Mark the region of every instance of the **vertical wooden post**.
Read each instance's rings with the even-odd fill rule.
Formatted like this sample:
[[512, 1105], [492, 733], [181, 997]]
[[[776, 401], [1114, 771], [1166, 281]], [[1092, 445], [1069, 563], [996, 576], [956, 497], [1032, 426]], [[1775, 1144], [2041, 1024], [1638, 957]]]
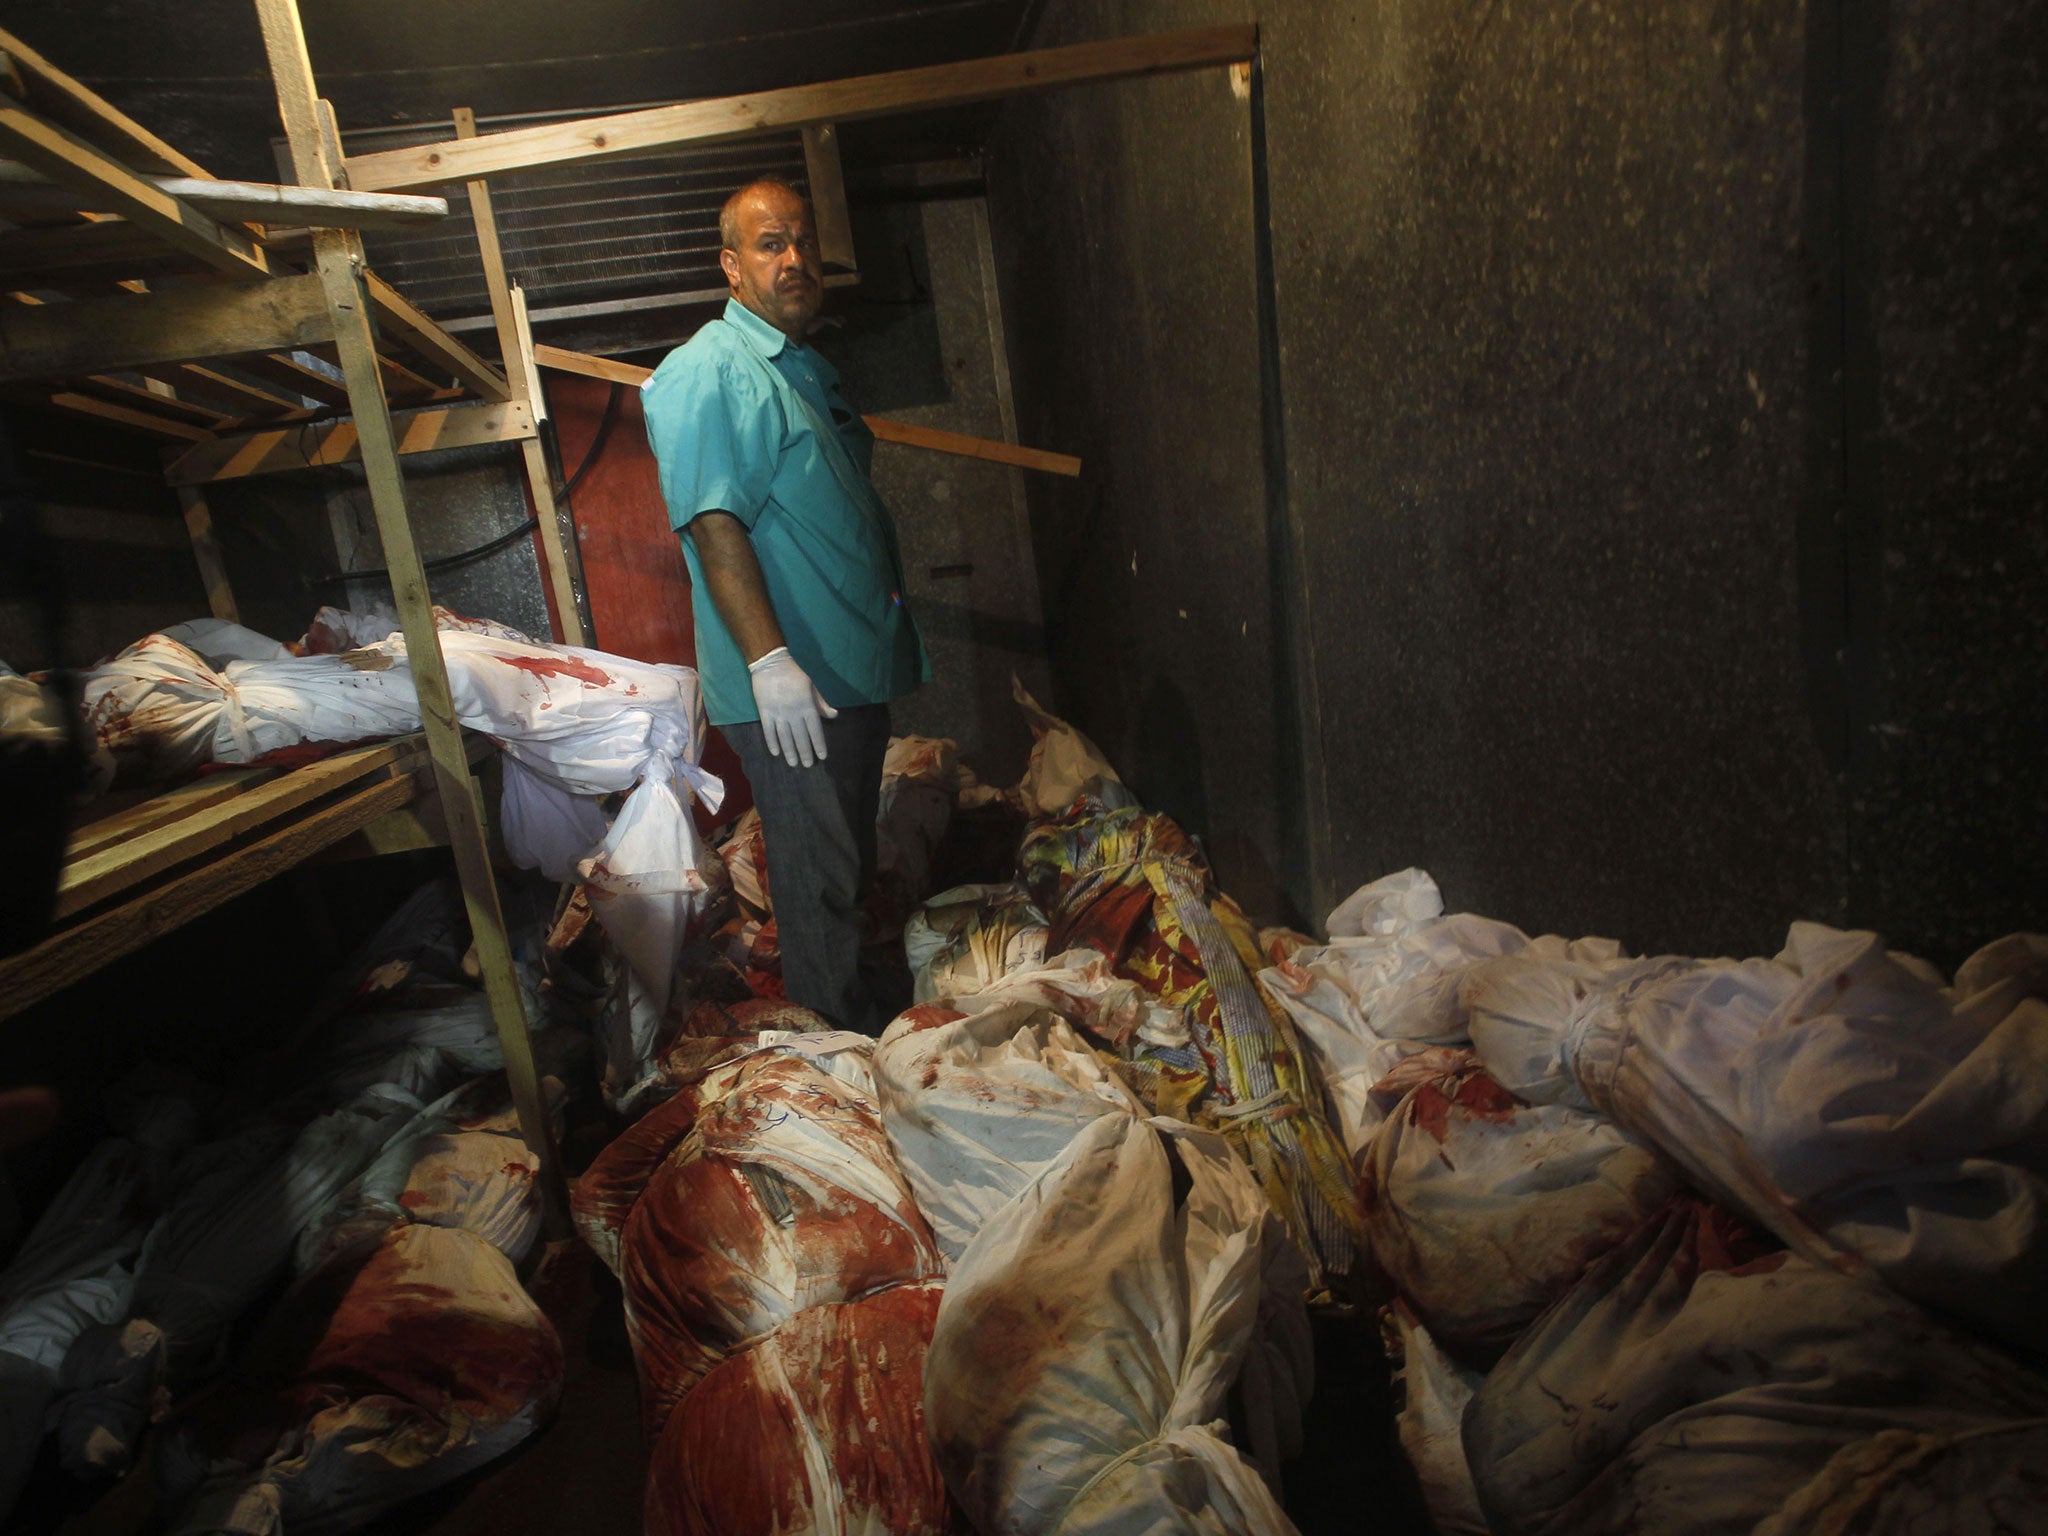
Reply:
[[[400, 621], [480, 965], [524, 1138], [540, 1163], [546, 1227], [552, 1237], [567, 1231], [566, 1184], [541, 1093], [518, 982], [486, 841], [478, 787], [470, 774], [432, 613], [426, 578], [405, 505], [403, 474], [378, 364], [360, 235], [353, 231], [327, 228], [314, 233], [316, 264], [336, 330], [336, 344], [357, 429], [360, 452]], [[336, 161], [322, 134], [322, 103], [317, 99], [296, 0], [255, 0], [298, 182], [323, 190], [337, 187]]]
[[177, 490], [198, 569], [206, 589], [210, 609], [214, 617], [231, 622], [239, 622], [239, 613], [230, 585], [221, 549], [213, 531], [210, 510], [201, 490], [194, 486], [179, 486]]
[[[467, 188], [505, 373], [515, 400], [526, 400], [533, 408], [536, 424], [545, 417], [545, 399], [536, 390], [537, 369], [533, 361], [530, 339], [519, 324], [495, 220], [488, 182], [481, 178], [468, 182]], [[538, 437], [521, 441], [525, 470], [539, 528], [546, 572], [563, 642], [580, 646], [588, 644], [576, 600], [546, 454]], [[457, 136], [467, 138], [476, 136], [475, 114], [466, 106], [453, 112]]]
[[821, 263], [829, 269], [851, 272], [858, 271], [836, 131], [832, 123], [803, 127], [802, 137], [815, 233], [818, 239]]

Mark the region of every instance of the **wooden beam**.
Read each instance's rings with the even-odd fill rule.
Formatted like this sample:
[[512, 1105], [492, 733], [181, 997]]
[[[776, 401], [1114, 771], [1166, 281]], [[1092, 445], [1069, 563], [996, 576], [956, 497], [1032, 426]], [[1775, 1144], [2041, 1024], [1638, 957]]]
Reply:
[[299, 396], [327, 405], [346, 406], [348, 396], [342, 383], [325, 373], [287, 355], [259, 353], [236, 359], [235, 366], [240, 370]]
[[458, 397], [462, 392], [459, 387], [451, 387], [419, 374], [388, 355], [380, 353], [376, 359], [387, 397], [403, 404], [414, 405], [437, 399]]
[[345, 162], [350, 186], [367, 192], [410, 189], [552, 165], [649, 152], [681, 144], [736, 140], [774, 131], [950, 106], [1077, 84], [1224, 65], [1251, 59], [1257, 52], [1257, 28], [1249, 23], [1089, 43], [864, 76], [835, 82], [647, 109], [351, 157]]
[[0, 97], [0, 149], [48, 178], [87, 194], [92, 203], [120, 216], [169, 245], [230, 276], [253, 280], [271, 275], [266, 254], [247, 232], [230, 228], [172, 196], [83, 139], [44, 120], [5, 97]]
[[[463, 394], [461, 387], [437, 382], [416, 372], [386, 353], [380, 352], [377, 363], [386, 394], [389, 399], [405, 405], [417, 405], [437, 400], [454, 399]], [[316, 357], [340, 367], [339, 352], [330, 342], [307, 349]]]
[[0, 1019], [11, 1015], [303, 861], [322, 848], [412, 799], [417, 792], [414, 779], [408, 775], [360, 789], [248, 846], [57, 933], [27, 951], [0, 960]]
[[70, 391], [61, 391], [50, 396], [49, 403], [54, 407], [167, 438], [193, 441], [209, 439], [210, 435], [205, 428], [152, 411], [136, 409], [93, 396]]
[[10, 63], [5, 89], [51, 121], [110, 152], [123, 163], [144, 171], [179, 176], [206, 177], [205, 169], [49, 62], [11, 33], [0, 29], [0, 50]]
[[[421, 195], [324, 191], [284, 184], [145, 174], [138, 177], [161, 192], [221, 219], [246, 223], [263, 221], [280, 228], [347, 227], [362, 229], [416, 228], [434, 225], [448, 216], [445, 198]], [[16, 160], [0, 159], [0, 200], [47, 208], [104, 210], [109, 206], [101, 188], [55, 184], [33, 167]]]
[[[529, 492], [534, 508], [544, 566], [556, 612], [557, 626], [563, 643], [580, 646], [589, 644], [576, 598], [560, 510], [553, 492], [553, 474], [538, 436], [521, 444]], [[546, 397], [533, 356], [533, 342], [522, 291], [515, 286], [512, 291], [518, 370], [523, 374], [525, 388], [538, 418], [544, 418]], [[515, 365], [508, 357], [508, 370]]]
[[85, 392], [96, 394], [136, 409], [151, 410], [201, 427], [211, 433], [237, 423], [238, 417], [184, 398], [169, 389], [155, 390], [107, 375], [94, 375], [84, 381]]
[[[199, 443], [172, 463], [165, 472], [169, 484], [183, 486], [357, 461], [360, 457], [360, 436], [354, 420], [267, 429]], [[532, 440], [537, 433], [528, 407], [521, 401], [498, 405], [470, 403], [399, 412], [392, 419], [399, 454], [410, 454], [489, 443]]]
[[239, 611], [230, 583], [223, 552], [213, 531], [210, 509], [202, 491], [191, 485], [177, 485], [176, 491], [180, 501], [196, 564], [207, 593], [210, 612], [216, 618], [239, 624]]
[[185, 815], [68, 861], [60, 876], [54, 915], [61, 920], [205, 854], [266, 823], [275, 822], [332, 793], [364, 779], [384, 780], [420, 765], [425, 757], [423, 738], [415, 735], [396, 741], [351, 749], [269, 780], [210, 805], [190, 807]]
[[[540, 1164], [546, 1231], [567, 1236], [567, 1184], [539, 1083], [522, 997], [486, 839], [481, 805], [458, 725], [424, 569], [407, 511], [399, 449], [381, 384], [371, 317], [374, 301], [359, 233], [321, 229], [313, 235], [316, 264], [359, 434], [363, 466], [401, 625], [473, 938], [523, 1136]], [[317, 187], [338, 187], [340, 170], [324, 140], [322, 114], [295, 0], [255, 0], [297, 183]], [[499, 402], [507, 399], [510, 389], [500, 380]]]
[[653, 370], [641, 366], [573, 351], [545, 344], [536, 344], [533, 350], [536, 362], [541, 366], [639, 388], [651, 376]]
[[[516, 398], [531, 406], [536, 421], [545, 418], [545, 395], [539, 384], [530, 327], [522, 296], [512, 285], [504, 260], [488, 183], [480, 179], [469, 183], [468, 193], [500, 351], [508, 382]], [[522, 442], [522, 461], [539, 534], [543, 571], [553, 601], [558, 637], [566, 643], [581, 646], [588, 644], [567, 563], [567, 551], [553, 490], [553, 475], [538, 435]], [[476, 134], [473, 110], [458, 107], [453, 115], [458, 135], [468, 139]]]
[[167, 248], [160, 239], [119, 218], [102, 221], [19, 229], [0, 233], [0, 288], [52, 288], [192, 271], [199, 266], [188, 254]]
[[[1063, 475], [1078, 476], [1082, 467], [1078, 457], [924, 427], [877, 416], [863, 417], [877, 440]], [[534, 350], [536, 361], [543, 366], [637, 387], [651, 377], [653, 370], [619, 361], [591, 356], [548, 345], [537, 345]]]
[[0, 306], [0, 379], [67, 377], [135, 369], [159, 363], [230, 357], [247, 352], [301, 349], [332, 337], [333, 327], [317, 277], [292, 275], [253, 285], [227, 284], [82, 300], [61, 304]]
[[239, 416], [275, 416], [298, 409], [297, 401], [258, 385], [246, 383], [216, 369], [199, 364], [151, 365], [142, 371], [147, 375], [203, 399], [211, 399], [231, 406]]
[[847, 271], [857, 271], [857, 266], [836, 128], [829, 123], [804, 127], [802, 135], [811, 208], [821, 263], [826, 267]]
[[376, 308], [380, 329], [429, 362], [444, 370], [486, 401], [503, 402], [514, 398], [506, 378], [374, 274], [366, 272], [368, 291]]
[[284, 770], [268, 765], [261, 767], [220, 767], [201, 777], [173, 787], [75, 828], [66, 845], [66, 860], [80, 859], [95, 851], [243, 792], [245, 788], [278, 776]]
[[863, 417], [878, 441], [985, 460], [1077, 478], [1081, 472], [1081, 459], [1072, 456], [954, 433], [875, 416]]
[[338, 227], [362, 229], [403, 229], [434, 225], [448, 216], [448, 203], [441, 197], [326, 190], [279, 184], [168, 177], [151, 179], [161, 192], [221, 217], [244, 221], [257, 220], [297, 227]]

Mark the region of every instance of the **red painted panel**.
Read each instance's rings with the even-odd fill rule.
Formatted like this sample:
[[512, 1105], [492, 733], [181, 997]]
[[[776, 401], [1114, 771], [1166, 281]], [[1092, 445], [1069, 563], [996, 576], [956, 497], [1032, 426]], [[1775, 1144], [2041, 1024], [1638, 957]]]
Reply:
[[[570, 502], [598, 649], [646, 662], [696, 664], [687, 568], [660, 493], [657, 468], [647, 436], [637, 388], [621, 386], [613, 424], [599, 454], [576, 487]], [[543, 375], [565, 473], [573, 475], [583, 463], [603, 418], [611, 387], [603, 381], [550, 371]], [[727, 797], [719, 822], [741, 815], [753, 803], [736, 755], [715, 729], [708, 740], [704, 764], [726, 781]]]

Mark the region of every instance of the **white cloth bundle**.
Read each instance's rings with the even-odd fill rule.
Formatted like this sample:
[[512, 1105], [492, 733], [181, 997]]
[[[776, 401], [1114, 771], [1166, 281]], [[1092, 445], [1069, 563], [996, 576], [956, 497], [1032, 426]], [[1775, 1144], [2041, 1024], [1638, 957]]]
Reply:
[[1484, 1375], [1460, 1366], [1440, 1348], [1428, 1330], [1398, 1298], [1389, 1309], [1401, 1352], [1394, 1378], [1402, 1390], [1397, 1426], [1399, 1441], [1415, 1475], [1427, 1512], [1438, 1536], [1490, 1536], [1462, 1444], [1462, 1420], [1470, 1399]]
[[1328, 944], [1297, 947], [1283, 962], [1259, 973], [1259, 979], [1288, 1012], [1316, 1056], [1348, 1150], [1358, 1158], [1386, 1113], [1370, 1089], [1403, 1058], [1424, 1046], [1460, 1044], [1468, 1038], [1469, 1012], [1460, 992], [1470, 971], [1500, 957], [1529, 951], [1604, 962], [1619, 957], [1619, 945], [1604, 939], [1565, 940], [1550, 935], [1533, 941], [1517, 927], [1471, 914], [1444, 914], [1441, 893], [1427, 872], [1410, 868], [1364, 885], [1330, 914]]
[[[499, 626], [451, 618], [439, 633], [457, 720], [496, 739], [506, 753], [501, 815], [505, 847], [515, 862], [558, 880], [582, 879], [599, 895], [598, 916], [629, 962], [633, 993], [607, 1047], [606, 1092], [619, 1103], [644, 1088], [654, 1039], [672, 990], [674, 958], [707, 885], [699, 867], [708, 858], [687, 809], [693, 795], [715, 811], [724, 786], [700, 766], [705, 725], [696, 674], [688, 667], [648, 664], [576, 647], [540, 645]], [[302, 741], [347, 741], [416, 731], [421, 718], [402, 634], [340, 654], [230, 661], [218, 672], [189, 647], [159, 633], [146, 637], [86, 676], [84, 706], [102, 745], [118, 754], [142, 754], [155, 772], [175, 772], [208, 761], [244, 763]], [[609, 824], [596, 801], [617, 792], [628, 798]]]
[[1048, 922], [1021, 886], [1014, 883], [964, 885], [932, 897], [905, 923], [904, 938], [906, 957], [912, 970], [914, 999], [920, 1003], [941, 996], [959, 997], [974, 993], [1007, 975], [1043, 965]]
[[1143, 1117], [1147, 1112], [1141, 1101], [1075, 1031], [1072, 1023], [1099, 1011], [1143, 1007], [1142, 996], [1130, 982], [1092, 979], [1077, 971], [1022, 973], [971, 997], [918, 1005], [890, 1025], [876, 1049], [874, 1067], [884, 1125], [898, 1161], [945, 1255], [955, 1260], [989, 1219], [1062, 1154], [1081, 1127], [1100, 1116]]
[[991, 1536], [1124, 1536], [1171, 1532], [1288, 1534], [1293, 1528], [1252, 1461], [1226, 1437], [1225, 1398], [1239, 1384], [1253, 1451], [1264, 1461], [1287, 1455], [1312, 1372], [1301, 1293], [1307, 1278], [1303, 1260], [1252, 1177], [1220, 1137], [1174, 1121], [1110, 1113], [1084, 1124], [1061, 1155], [984, 1226], [953, 1269], [925, 1365], [925, 1408], [932, 1444], [949, 1487], [976, 1530]]
[[1479, 1362], [1495, 1357], [1597, 1257], [1626, 1239], [1678, 1189], [1677, 1177], [1664, 1162], [1610, 1121], [1562, 1105], [1520, 1105], [1461, 1051], [1464, 1062], [1413, 1086], [1369, 1143], [1360, 1162], [1359, 1187], [1369, 1251], [1375, 1266], [1442, 1343]]
[[[1503, 1062], [1510, 1076], [1528, 1077], [1546, 1049], [1584, 1101], [1657, 1146], [1703, 1187], [1817, 1262], [1851, 1268], [1867, 1263], [1899, 1289], [2026, 1349], [2048, 1351], [2048, 1314], [2020, 1299], [2048, 1293], [2048, 938], [2015, 934], [1966, 960], [1948, 991], [1923, 963], [1888, 954], [1876, 936], [1799, 922], [1774, 960], [1623, 962], [1605, 976], [1576, 969], [1552, 975], [1510, 962], [1472, 1000], [1482, 1012], [1499, 1006]], [[1480, 1025], [1479, 1051], [1490, 1062], [1489, 1029]]]
[[[1760, 1256], [1705, 1203], [1686, 1200], [1599, 1263], [1535, 1325], [1480, 1384], [1464, 1416], [1464, 1443], [1483, 1509], [1501, 1536], [1570, 1536], [1589, 1531], [1641, 1531], [1673, 1536], [1756, 1530], [1817, 1479], [1833, 1477], [1836, 1487], [1807, 1497], [1849, 1510], [1857, 1490], [1840, 1487], [1845, 1455], [1887, 1473], [1862, 1493], [1890, 1497], [1881, 1482], [1926, 1483], [1957, 1496], [1925, 1529], [1979, 1536], [2048, 1529], [2048, 1506], [2025, 1490], [2040, 1464], [2024, 1458], [2048, 1421], [2048, 1380], [1936, 1321], [1885, 1287], [1782, 1251]], [[1985, 1452], [1974, 1487], [1951, 1478], [1947, 1453], [1975, 1442]], [[1779, 1531], [1870, 1529], [1782, 1520]], [[1902, 1441], [1928, 1455], [1887, 1458], [1878, 1452]]]

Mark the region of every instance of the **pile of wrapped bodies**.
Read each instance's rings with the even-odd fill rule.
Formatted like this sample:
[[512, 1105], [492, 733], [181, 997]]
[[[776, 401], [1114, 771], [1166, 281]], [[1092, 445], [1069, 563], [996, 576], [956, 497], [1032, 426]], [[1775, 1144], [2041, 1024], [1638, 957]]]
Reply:
[[[121, 1133], [85, 1159], [0, 1280], [0, 1410], [8, 1421], [0, 1505], [11, 1503], [47, 1428], [61, 1469], [80, 1481], [99, 1482], [129, 1470], [150, 1421], [169, 1407], [179, 1427], [158, 1454], [163, 1509], [178, 1530], [238, 1532], [348, 1524], [512, 1448], [546, 1417], [559, 1384], [559, 1348], [514, 1273], [534, 1242], [539, 1212], [534, 1165], [515, 1126], [487, 998], [463, 975], [461, 903], [451, 881], [422, 886], [346, 965], [310, 1026], [219, 1084], [172, 1086], [153, 1068], [107, 1090], [108, 1113]], [[300, 1278], [247, 1356], [229, 1350], [256, 1307], [296, 1270]], [[534, 1044], [545, 1062], [567, 1047], [563, 1031], [543, 1029]], [[442, 1291], [454, 1324], [430, 1328]]]
[[884, 1139], [869, 1069], [873, 1040], [816, 1029], [728, 1041], [689, 1039], [669, 1059], [676, 1091], [613, 1142], [578, 1182], [573, 1203], [579, 1232], [620, 1278], [641, 1381], [645, 1423], [654, 1447], [645, 1500], [649, 1533], [895, 1532], [931, 1536], [952, 1527], [954, 1515], [926, 1441], [923, 1367], [946, 1265]]
[[1875, 936], [1797, 923], [1774, 959], [1627, 958], [1609, 941], [1536, 938], [1474, 916], [1445, 916], [1432, 882], [1410, 870], [1367, 887], [1331, 917], [1332, 943], [1297, 947], [1264, 976], [1345, 1090], [1334, 1095], [1359, 1159], [1369, 1276], [1383, 1291], [1405, 1385], [1402, 1436], [1439, 1529], [1532, 1532], [1906, 1530], [1938, 1509], [1944, 1531], [2048, 1530], [2038, 1466], [2048, 1400], [2040, 1316], [2020, 1298], [2048, 1290], [2048, 1241], [2041, 1224], [2048, 1158], [2048, 940], [2018, 935], [1980, 950], [1945, 988], [1929, 966], [1885, 951]]
[[[1243, 1162], [1218, 1134], [1151, 1113], [1123, 1079], [1123, 1065], [1085, 1042], [1124, 1031], [1153, 1005], [1138, 988], [1102, 969], [1019, 972], [970, 996], [919, 1004], [889, 1026], [874, 1060], [888, 1140], [952, 1267], [925, 1366], [925, 1411], [939, 1470], [975, 1530], [1030, 1536], [1092, 1532], [1290, 1532], [1275, 1493], [1279, 1462], [1295, 1451], [1312, 1376], [1301, 1255]], [[1241, 1445], [1224, 1422], [1242, 1425]]]
[[660, 1062], [673, 1095], [627, 1129], [578, 1181], [573, 1203], [581, 1236], [620, 1277], [653, 1453], [645, 1513], [650, 1532], [1066, 1532], [1175, 1530], [1286, 1536], [1276, 1493], [1279, 1463], [1295, 1450], [1312, 1377], [1302, 1256], [1242, 1160], [1216, 1133], [1150, 1114], [1115, 1056], [1085, 1042], [1135, 1034], [1162, 1006], [1099, 961], [1087, 970], [1048, 968], [1001, 976], [973, 995], [914, 1006], [876, 1042], [820, 1029], [731, 1038], [679, 1036]]
[[[629, 1097], [643, 1075], [669, 998], [675, 955], [705, 897], [708, 854], [687, 810], [694, 799], [714, 811], [722, 800], [723, 784], [701, 767], [705, 727], [696, 673], [688, 667], [650, 664], [583, 648], [540, 644], [498, 625], [442, 614], [438, 629], [456, 719], [498, 742], [505, 754], [500, 816], [505, 847], [515, 863], [559, 880], [583, 880], [598, 897], [596, 913], [629, 966], [632, 997], [607, 1060], [606, 1091], [614, 1100]], [[239, 627], [208, 620], [146, 637], [85, 674], [82, 702], [99, 743], [116, 757], [162, 775], [210, 762], [244, 764], [301, 743], [349, 742], [418, 730], [422, 716], [402, 634], [366, 639], [378, 626], [324, 609], [308, 640], [364, 640], [339, 654], [298, 654]], [[609, 817], [600, 802], [615, 793], [626, 797]]]
[[359, 1529], [383, 1511], [505, 1454], [548, 1420], [560, 1395], [564, 1359], [556, 1330], [522, 1286], [517, 1270], [539, 1234], [540, 1202], [537, 1166], [523, 1145], [503, 1074], [465, 1085], [427, 1108], [306, 1228], [299, 1245], [302, 1275], [263, 1330], [231, 1389], [181, 1415], [158, 1461], [158, 1484], [176, 1536], [252, 1536]]
[[1061, 816], [1032, 823], [1020, 851], [1020, 875], [1032, 899], [1048, 917], [1047, 954], [1093, 951], [1163, 1007], [1155, 1029], [1115, 1040], [1155, 1113], [1218, 1127], [1243, 1156], [1310, 1261], [1312, 1281], [1319, 1288], [1351, 1271], [1361, 1229], [1350, 1158], [1329, 1122], [1317, 1066], [1302, 1049], [1288, 1015], [1252, 977], [1263, 961], [1256, 933], [1232, 900], [1215, 888], [1197, 847], [1171, 819], [1131, 806], [1114, 807], [1085, 794]]

